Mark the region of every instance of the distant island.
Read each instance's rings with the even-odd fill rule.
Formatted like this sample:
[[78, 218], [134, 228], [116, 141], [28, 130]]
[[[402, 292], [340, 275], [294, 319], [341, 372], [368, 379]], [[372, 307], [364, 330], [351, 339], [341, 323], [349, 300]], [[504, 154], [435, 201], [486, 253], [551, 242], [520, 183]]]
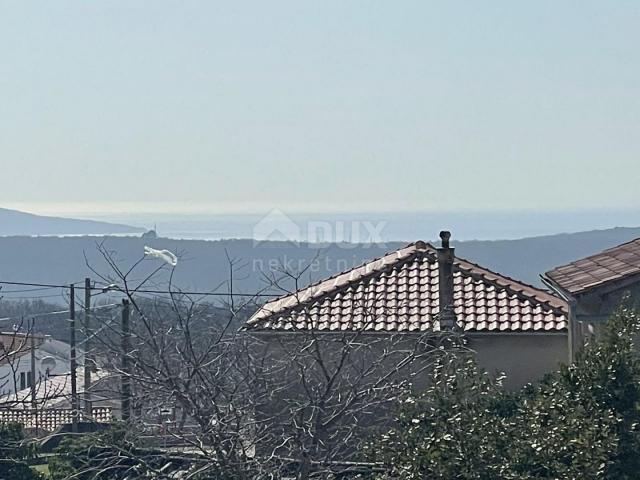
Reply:
[[10, 209], [0, 208], [0, 236], [53, 236], [76, 235], [104, 235], [137, 234], [144, 232], [142, 228], [119, 224], [98, 221], [73, 219], [49, 216], [43, 216]]

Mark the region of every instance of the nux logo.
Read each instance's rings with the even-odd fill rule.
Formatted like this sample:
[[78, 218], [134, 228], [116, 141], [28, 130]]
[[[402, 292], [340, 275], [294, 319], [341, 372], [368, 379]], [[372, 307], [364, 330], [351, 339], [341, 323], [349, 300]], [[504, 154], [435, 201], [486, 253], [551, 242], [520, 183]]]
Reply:
[[286, 241], [291, 242], [297, 245], [301, 239], [301, 227], [283, 212], [278, 209], [273, 209], [257, 223], [253, 226], [253, 234], [254, 246], [266, 241]]
[[363, 220], [352, 220], [347, 222], [339, 220], [333, 221], [308, 220], [301, 223], [296, 222], [279, 209], [274, 209], [254, 225], [253, 232], [254, 246], [266, 241], [285, 241], [290, 242], [298, 246], [300, 242], [310, 242], [316, 247], [328, 246], [334, 244], [341, 248], [354, 248], [367, 245], [385, 246], [382, 234], [387, 222], [381, 221], [375, 222]]

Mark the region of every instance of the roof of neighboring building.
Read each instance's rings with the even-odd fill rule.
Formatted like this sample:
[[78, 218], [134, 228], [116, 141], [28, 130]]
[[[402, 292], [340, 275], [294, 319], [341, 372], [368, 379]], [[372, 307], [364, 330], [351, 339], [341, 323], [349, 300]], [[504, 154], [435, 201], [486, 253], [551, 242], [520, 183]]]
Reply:
[[[38, 381], [36, 385], [36, 400], [40, 407], [52, 408], [69, 401], [71, 397], [71, 373], [48, 376]], [[25, 408], [30, 408], [31, 404], [31, 389], [29, 387], [15, 393], [7, 394], [0, 397], [0, 407]], [[92, 373], [92, 389], [94, 384], [112, 375], [114, 375], [105, 370], [99, 369]], [[83, 369], [78, 369], [77, 376], [77, 391], [81, 396], [84, 391], [84, 374]], [[94, 395], [93, 400], [102, 400], [102, 397], [97, 397]]]
[[[347, 330], [382, 331], [418, 331], [439, 330], [437, 315], [439, 311], [439, 274], [436, 248], [420, 241], [293, 293], [267, 303], [246, 322], [244, 329], [255, 331], [286, 331], [305, 330], [334, 331]], [[557, 332], [567, 328], [567, 305], [565, 301], [550, 293], [489, 270], [466, 260], [456, 257], [454, 263], [454, 308], [458, 324], [464, 331], [485, 332]]]
[[607, 283], [624, 279], [640, 274], [640, 238], [606, 250], [599, 253], [556, 268], [546, 273], [546, 277], [562, 289], [572, 294], [580, 294]]
[[[30, 352], [31, 348], [31, 335], [23, 332], [0, 332], [0, 365], [5, 364]], [[43, 335], [33, 334], [34, 343], [36, 348], [43, 344], [43, 343], [48, 337]]]

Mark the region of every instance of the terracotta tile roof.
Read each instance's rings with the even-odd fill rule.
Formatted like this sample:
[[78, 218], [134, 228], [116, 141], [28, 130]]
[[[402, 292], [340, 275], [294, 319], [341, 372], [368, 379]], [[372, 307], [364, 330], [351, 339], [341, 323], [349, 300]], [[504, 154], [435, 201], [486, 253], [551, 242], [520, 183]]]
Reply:
[[[244, 328], [248, 330], [288, 330], [312, 329], [330, 331], [354, 329], [372, 331], [417, 331], [438, 330], [439, 295], [438, 290], [439, 279], [436, 248], [423, 242], [417, 242], [406, 247], [288, 295], [267, 303], [247, 321]], [[458, 325], [466, 331], [513, 332], [555, 332], [565, 330], [567, 325], [567, 305], [563, 300], [547, 292], [491, 271], [456, 256], [454, 267], [454, 305]]]
[[554, 269], [546, 273], [547, 278], [564, 290], [572, 294], [579, 294], [609, 282], [620, 280], [640, 274], [640, 238], [639, 238], [596, 254]]

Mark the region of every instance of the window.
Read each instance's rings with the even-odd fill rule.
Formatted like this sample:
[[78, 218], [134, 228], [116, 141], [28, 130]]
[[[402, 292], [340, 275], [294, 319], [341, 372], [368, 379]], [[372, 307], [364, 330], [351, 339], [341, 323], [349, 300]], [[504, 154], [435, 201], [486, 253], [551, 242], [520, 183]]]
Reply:
[[20, 390], [31, 387], [31, 378], [32, 376], [30, 371], [28, 372], [21, 372], [20, 375]]

